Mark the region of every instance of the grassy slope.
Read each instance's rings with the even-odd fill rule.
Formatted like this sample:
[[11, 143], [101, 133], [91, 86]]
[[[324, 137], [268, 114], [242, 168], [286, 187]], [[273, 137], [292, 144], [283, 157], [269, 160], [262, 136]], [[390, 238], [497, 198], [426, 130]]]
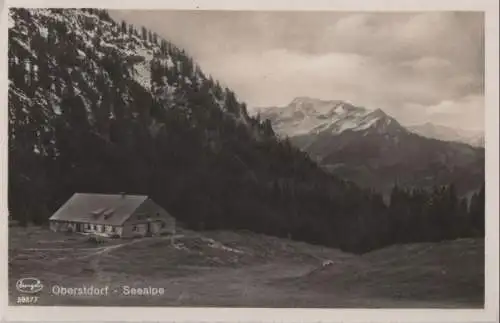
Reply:
[[[67, 235], [38, 228], [11, 228], [9, 251], [10, 295], [16, 297], [15, 282], [21, 277], [38, 277], [46, 287], [41, 293], [40, 305], [136, 305], [197, 306], [303, 307], [481, 307], [483, 302], [484, 274], [484, 240], [467, 239], [435, 244], [418, 244], [390, 247], [360, 256], [352, 255], [333, 249], [243, 232], [205, 232], [201, 234], [188, 231], [180, 232], [173, 245], [169, 236], [134, 240], [113, 240], [101, 245], [93, 245], [80, 235]], [[124, 285], [162, 287], [167, 291], [162, 297], [124, 297], [117, 294], [106, 297], [65, 297], [51, 296], [49, 290], [52, 284], [73, 287], [84, 285], [120, 287]], [[330, 260], [331, 265], [321, 266]]]

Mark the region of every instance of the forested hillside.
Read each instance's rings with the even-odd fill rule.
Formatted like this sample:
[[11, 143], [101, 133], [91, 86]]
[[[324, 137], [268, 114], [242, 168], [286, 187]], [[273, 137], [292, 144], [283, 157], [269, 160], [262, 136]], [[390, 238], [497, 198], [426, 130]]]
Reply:
[[147, 194], [188, 227], [196, 229], [243, 229], [337, 247], [358, 252], [401, 241], [437, 240], [459, 236], [481, 235], [484, 229], [484, 189], [475, 195], [469, 208], [466, 201], [458, 199], [452, 187], [436, 188], [435, 192], [409, 191], [395, 187], [390, 205], [386, 205], [379, 195], [325, 173], [304, 153], [276, 137], [270, 123], [248, 116], [245, 104], [239, 101], [234, 93], [206, 75], [185, 52], [148, 30], [113, 21], [103, 9], [11, 9], [9, 15], [9, 216], [22, 222], [44, 223], [53, 212], [75, 192]]

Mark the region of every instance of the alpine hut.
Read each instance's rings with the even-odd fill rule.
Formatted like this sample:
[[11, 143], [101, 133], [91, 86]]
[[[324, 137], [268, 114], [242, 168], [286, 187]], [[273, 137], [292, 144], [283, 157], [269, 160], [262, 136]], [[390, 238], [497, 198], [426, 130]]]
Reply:
[[176, 220], [165, 210], [153, 201], [148, 196], [140, 195], [112, 194], [98, 194], [76, 193], [52, 215], [49, 220], [51, 230], [58, 231], [92, 233], [100, 234], [115, 237], [129, 237], [155, 235], [168, 233], [175, 234]]

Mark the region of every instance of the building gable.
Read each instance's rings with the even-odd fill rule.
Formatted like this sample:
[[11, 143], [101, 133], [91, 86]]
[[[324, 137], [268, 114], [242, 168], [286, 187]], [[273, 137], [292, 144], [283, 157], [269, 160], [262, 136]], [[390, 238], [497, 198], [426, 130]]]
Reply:
[[143, 202], [133, 213], [126, 221], [128, 223], [142, 222], [149, 221], [161, 220], [168, 221], [176, 220], [164, 209], [149, 198]]
[[167, 233], [172, 234], [176, 232], [176, 221], [167, 211], [150, 199], [148, 199], [140, 206], [134, 212], [125, 222], [123, 226], [123, 236], [140, 236], [148, 234], [153, 235]]

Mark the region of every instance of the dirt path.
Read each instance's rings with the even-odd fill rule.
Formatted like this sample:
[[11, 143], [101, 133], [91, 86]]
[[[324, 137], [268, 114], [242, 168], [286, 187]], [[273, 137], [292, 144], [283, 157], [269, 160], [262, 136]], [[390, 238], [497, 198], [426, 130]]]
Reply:
[[[55, 252], [68, 252], [71, 256], [65, 256], [51, 259], [54, 262], [58, 262], [68, 260], [83, 259], [87, 259], [107, 253], [111, 252], [117, 249], [134, 244], [146, 241], [152, 241], [181, 238], [184, 236], [182, 235], [176, 235], [172, 237], [171, 236], [155, 237], [148, 237], [135, 239], [122, 243], [99, 247], [90, 247], [84, 248], [78, 247], [56, 248], [25, 248], [15, 250], [19, 254], [9, 259], [9, 261], [16, 260], [17, 258], [25, 256], [25, 252], [31, 253], [48, 252], [48, 253]], [[75, 257], [75, 254], [87, 253], [85, 252], [91, 252], [91, 253], [82, 255]]]
[[91, 253], [91, 254], [76, 258], [79, 259], [85, 259], [101, 255], [105, 253], [109, 253], [113, 250], [127, 246], [138, 243], [144, 241], [144, 239], [148, 239], [146, 238], [140, 238], [123, 243], [114, 245], [106, 246], [104, 247], [94, 248], [95, 252]]

